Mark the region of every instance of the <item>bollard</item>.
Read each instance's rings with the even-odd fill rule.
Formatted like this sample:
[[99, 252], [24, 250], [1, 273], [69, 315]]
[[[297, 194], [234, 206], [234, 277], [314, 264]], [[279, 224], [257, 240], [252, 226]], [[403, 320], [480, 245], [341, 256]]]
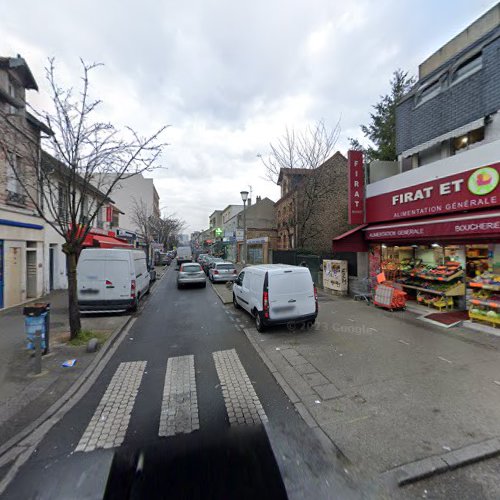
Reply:
[[42, 370], [42, 351], [41, 346], [42, 338], [42, 334], [41, 330], [36, 330], [34, 337], [35, 355], [35, 374], [37, 375], [41, 374]]

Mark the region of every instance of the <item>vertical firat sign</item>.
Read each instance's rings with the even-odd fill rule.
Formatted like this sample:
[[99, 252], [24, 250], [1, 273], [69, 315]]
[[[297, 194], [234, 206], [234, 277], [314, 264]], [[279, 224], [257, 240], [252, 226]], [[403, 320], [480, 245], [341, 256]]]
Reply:
[[364, 179], [363, 156], [361, 151], [348, 150], [348, 189], [349, 205], [348, 220], [349, 224], [364, 224]]

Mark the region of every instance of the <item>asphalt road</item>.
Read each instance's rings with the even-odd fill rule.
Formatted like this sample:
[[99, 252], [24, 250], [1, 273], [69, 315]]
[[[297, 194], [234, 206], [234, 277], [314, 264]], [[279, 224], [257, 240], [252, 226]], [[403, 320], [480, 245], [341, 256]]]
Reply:
[[[177, 290], [175, 285], [176, 271], [171, 267], [145, 303], [136, 321], [91, 389], [48, 433], [5, 491], [3, 499], [108, 498], [305, 498], [353, 498], [359, 495], [359, 486], [345, 474], [343, 465], [304, 423], [253, 348], [241, 328], [252, 323], [241, 311], [235, 315], [231, 306], [223, 306], [209, 284], [204, 288]], [[186, 394], [192, 406], [181, 408], [175, 417], [182, 433], [159, 436], [165, 399], [164, 391], [166, 370], [170, 362], [174, 368], [172, 379], [175, 383], [177, 365], [180, 374], [177, 388]], [[221, 367], [216, 365], [214, 353], [232, 364], [228, 369], [226, 382], [239, 394], [250, 391], [250, 401], [261, 407], [265, 414], [248, 413], [246, 422], [232, 420], [221, 382]], [[98, 421], [111, 420], [107, 431], [123, 442], [102, 448], [104, 438], [96, 437]], [[194, 365], [194, 377], [190, 388], [187, 372], [182, 372], [184, 362]], [[178, 401], [174, 387], [170, 402]], [[241, 375], [235, 375], [238, 365], [242, 367]], [[255, 423], [247, 422], [253, 415]], [[121, 424], [112, 421], [121, 418]]]

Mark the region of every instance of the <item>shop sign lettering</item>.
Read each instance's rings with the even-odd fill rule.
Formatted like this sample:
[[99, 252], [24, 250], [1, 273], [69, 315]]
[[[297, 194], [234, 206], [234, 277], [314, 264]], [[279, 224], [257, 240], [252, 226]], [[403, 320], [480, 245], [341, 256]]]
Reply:
[[443, 214], [461, 211], [467, 211], [476, 209], [493, 208], [500, 205], [500, 163], [470, 170], [410, 187], [367, 198], [366, 203], [366, 222], [376, 222]]
[[365, 195], [364, 176], [363, 155], [361, 151], [348, 150], [348, 193], [349, 205], [348, 220], [349, 224], [360, 224], [364, 223], [364, 213]]

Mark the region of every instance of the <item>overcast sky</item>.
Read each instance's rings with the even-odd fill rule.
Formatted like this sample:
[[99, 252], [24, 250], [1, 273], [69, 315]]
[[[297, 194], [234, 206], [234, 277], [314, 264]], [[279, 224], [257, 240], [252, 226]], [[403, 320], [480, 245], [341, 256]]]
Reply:
[[153, 173], [161, 205], [187, 221], [187, 232], [207, 228], [211, 211], [242, 201], [238, 192], [252, 186], [253, 196], [267, 196], [276, 201], [279, 197], [279, 188], [263, 178], [266, 172], [256, 155], [266, 153], [269, 144], [282, 134], [286, 126], [299, 128], [322, 119], [332, 128], [340, 118], [341, 127], [338, 148], [345, 155], [349, 137], [363, 138], [358, 125], [368, 122], [371, 106], [387, 91], [392, 72], [398, 68], [417, 74], [417, 65], [497, 2], [480, 0], [419, 1], [399, 0], [360, 1], [356, 0], [193, 0], [189, 1], [143, 0], [87, 0], [83, 2], [56, 0], [16, 0], [4, 4], [0, 21], [0, 56], [14, 56], [19, 53], [26, 59], [40, 87], [40, 93], [30, 92], [28, 100], [41, 109], [47, 98], [44, 70], [48, 57], [55, 56], [62, 83], [69, 86], [78, 84], [80, 56], [88, 62], [102, 62], [105, 66], [93, 75], [93, 96], [104, 100], [102, 113], [115, 124], [132, 126], [144, 134], [151, 133], [163, 124], [171, 125], [165, 137], [169, 143], [162, 160], [163, 168]]

